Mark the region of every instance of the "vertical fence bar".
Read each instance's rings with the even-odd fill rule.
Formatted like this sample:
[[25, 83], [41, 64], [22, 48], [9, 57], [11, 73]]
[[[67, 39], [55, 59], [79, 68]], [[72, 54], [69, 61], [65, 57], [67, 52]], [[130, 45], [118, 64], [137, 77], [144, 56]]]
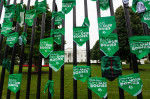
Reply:
[[[38, 17], [34, 18], [32, 29], [31, 40], [30, 48], [29, 59], [28, 72], [27, 78], [27, 82], [26, 95], [26, 99], [29, 99], [30, 91], [31, 75], [32, 65], [33, 49], [34, 43], [35, 34], [35, 30], [37, 18]], [[35, 0], [37, 1], [39, 0]]]
[[4, 2], [5, 1], [1, 0], [0, 9], [0, 20], [1, 18], [3, 8]]

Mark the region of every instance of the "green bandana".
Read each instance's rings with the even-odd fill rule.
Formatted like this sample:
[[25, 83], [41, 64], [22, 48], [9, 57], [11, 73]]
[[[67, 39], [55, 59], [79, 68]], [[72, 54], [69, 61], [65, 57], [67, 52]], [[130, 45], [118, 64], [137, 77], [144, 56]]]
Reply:
[[85, 27], [81, 26], [83, 27], [74, 27], [73, 30], [73, 41], [75, 42], [80, 46], [84, 45], [89, 39], [89, 28], [84, 26]]
[[1, 33], [2, 35], [7, 36], [8, 34], [8, 33], [12, 32], [12, 30], [13, 22], [4, 22], [2, 26]]
[[25, 10], [23, 6], [23, 3], [21, 3], [17, 5], [16, 14], [17, 22], [22, 26], [24, 22], [24, 14]]
[[79, 80], [83, 82], [85, 82], [87, 79], [91, 74], [91, 66], [73, 66], [73, 77], [75, 80]]
[[51, 37], [53, 34], [60, 34], [65, 35], [65, 28], [61, 28], [59, 29], [51, 29], [51, 35], [50, 33]]
[[141, 21], [147, 24], [150, 29], [150, 11], [146, 11], [148, 12], [145, 12], [141, 19]]
[[8, 89], [14, 92], [14, 93], [18, 93], [16, 92], [19, 91], [21, 86], [22, 76], [21, 72], [20, 74], [10, 74], [9, 76], [8, 85]]
[[85, 26], [90, 27], [90, 23], [88, 17], [85, 17], [84, 21], [82, 25], [83, 26]]
[[150, 53], [150, 46], [149, 48], [150, 44], [150, 36], [134, 36], [129, 38], [130, 49], [131, 53], [135, 54], [139, 59], [141, 59], [145, 56]]
[[6, 68], [9, 73], [10, 71], [11, 63], [9, 59], [5, 59], [4, 57], [2, 64], [2, 67]]
[[105, 78], [104, 78], [90, 77], [88, 80], [88, 88], [98, 95], [98, 96], [102, 98], [106, 98], [107, 96], [107, 82]]
[[26, 23], [30, 26], [34, 25], [33, 24], [33, 21], [35, 17], [37, 17], [36, 11], [33, 9], [34, 10], [30, 10], [26, 11], [25, 20]]
[[19, 34], [17, 33], [19, 32], [13, 32], [15, 33], [8, 34], [7, 38], [6, 43], [8, 46], [13, 47], [16, 42], [17, 44]]
[[62, 0], [62, 12], [66, 14], [68, 14], [76, 4], [76, 0]]
[[99, 35], [102, 37], [107, 37], [110, 33], [114, 32], [113, 31], [116, 27], [116, 23], [115, 16], [110, 16], [108, 17], [99, 17], [98, 20], [98, 25]]
[[22, 45], [24, 43], [25, 46], [27, 41], [26, 36], [27, 38], [27, 33], [25, 32], [23, 32], [21, 36], [19, 38], [19, 45]]
[[119, 50], [118, 37], [116, 33], [112, 33], [107, 37], [99, 37], [100, 46], [100, 50], [107, 56], [112, 56]]
[[[109, 0], [100, 0], [99, 5], [100, 3], [100, 9], [104, 10], [103, 11], [108, 9], [109, 7]], [[98, 1], [96, 0], [90, 0], [93, 1]]]
[[108, 57], [110, 56], [103, 56], [101, 59], [101, 65], [102, 73], [103, 77], [105, 77], [110, 81], [112, 81], [120, 75], [121, 75], [122, 71], [121, 66], [121, 62], [120, 57], [116, 56]]
[[54, 38], [54, 42], [56, 42], [59, 46], [61, 43], [61, 39], [62, 41], [61, 36], [63, 35], [59, 34], [55, 34], [53, 38]]
[[136, 96], [142, 92], [142, 86], [143, 86], [139, 73], [135, 73], [133, 74], [132, 74], [124, 76], [119, 76], [118, 80], [118, 84], [120, 88], [121, 88], [127, 92], [134, 96]]
[[6, 5], [5, 8], [5, 14], [4, 18], [5, 22], [10, 22], [12, 17], [13, 19], [15, 14], [16, 8], [17, 7], [13, 4], [11, 5]]
[[46, 12], [47, 8], [47, 4], [46, 0], [44, 0], [40, 2], [36, 1], [35, 4], [35, 9], [37, 13], [38, 14]]
[[48, 38], [40, 39], [40, 46], [39, 51], [46, 59], [53, 50], [53, 38], [51, 37]]
[[52, 52], [50, 53], [49, 62], [49, 66], [56, 72], [59, 70], [64, 63], [64, 51], [54, 51], [56, 52]]
[[50, 94], [51, 92], [51, 97], [55, 96], [54, 95], [54, 81], [52, 80], [48, 80], [47, 84], [45, 85], [44, 94], [46, 91], [48, 87], [49, 89]]
[[55, 20], [54, 24], [57, 25], [62, 25], [62, 19], [65, 20], [65, 13], [64, 15], [61, 11], [57, 12], [53, 11], [55, 12], [52, 12], [52, 19], [55, 18]]

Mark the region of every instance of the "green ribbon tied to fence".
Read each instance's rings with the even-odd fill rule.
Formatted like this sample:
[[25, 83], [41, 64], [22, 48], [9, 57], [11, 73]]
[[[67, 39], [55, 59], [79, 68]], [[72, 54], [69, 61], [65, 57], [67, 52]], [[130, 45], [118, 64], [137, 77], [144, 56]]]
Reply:
[[64, 60], [65, 54], [64, 56], [64, 51], [53, 51], [55, 52], [51, 52], [49, 58], [49, 67], [51, 67], [56, 73], [61, 67], [62, 66], [64, 65]]
[[65, 14], [62, 13], [62, 11], [57, 12], [53, 11], [52, 14], [52, 19], [55, 18], [54, 24], [57, 25], [62, 25], [62, 20], [65, 20]]
[[107, 83], [106, 78], [100, 78], [94, 77], [90, 77], [88, 80], [88, 88], [98, 95], [98, 96], [102, 98], [106, 98], [107, 96]]
[[2, 67], [7, 69], [8, 72], [10, 72], [11, 63], [9, 59], [8, 58], [6, 59], [4, 58], [2, 63]]
[[55, 96], [54, 95], [54, 81], [52, 80], [48, 80], [46, 86], [45, 84], [44, 94], [48, 88], [49, 90], [50, 94], [51, 92], [51, 97]]
[[12, 32], [12, 30], [13, 22], [4, 22], [2, 26], [1, 33], [2, 35], [7, 36], [8, 34], [8, 33]]
[[112, 56], [119, 50], [118, 37], [116, 33], [111, 33], [110, 35], [106, 37], [101, 37], [100, 35], [99, 39], [100, 49], [106, 56]]
[[146, 13], [145, 11], [141, 18], [141, 21], [147, 24], [150, 30], [150, 11], [146, 11]]
[[18, 74], [9, 74], [8, 85], [8, 89], [15, 93], [16, 93], [20, 90], [22, 78], [22, 74], [20, 73]]
[[25, 9], [23, 5], [23, 3], [19, 3], [17, 6], [16, 13], [17, 22], [22, 26], [24, 22], [24, 17]]
[[[100, 0], [99, 5], [100, 3], [100, 9], [104, 10], [103, 11], [108, 9], [109, 7], [109, 0]], [[90, 0], [93, 1], [98, 1], [96, 0]]]
[[139, 59], [143, 59], [142, 58], [150, 53], [150, 36], [134, 36], [129, 38], [130, 49], [131, 53], [135, 54], [137, 58], [138, 57]]
[[142, 92], [142, 88], [143, 84], [141, 79], [139, 73], [136, 73], [132, 74], [123, 76], [119, 76], [118, 80], [118, 84], [120, 88], [121, 88], [133, 96], [137, 96], [138, 95]]
[[37, 10], [34, 9], [26, 11], [25, 20], [26, 23], [30, 26], [32, 26], [33, 25], [33, 21], [35, 17], [37, 17], [36, 11]]
[[76, 4], [76, 0], [62, 0], [62, 12], [66, 14], [68, 14]]
[[110, 16], [106, 17], [99, 17], [98, 20], [98, 25], [99, 35], [102, 37], [106, 37], [111, 33], [113, 32], [116, 27], [116, 21], [115, 16]]
[[106, 77], [109, 81], [113, 81], [115, 79], [120, 75], [122, 74], [121, 62], [120, 57], [116, 56], [108, 57], [110, 56], [103, 56], [101, 59], [101, 65], [102, 67], [101, 68], [103, 77]]
[[76, 80], [80, 80], [80, 81], [84, 82], [90, 77], [91, 73], [91, 66], [73, 66], [73, 78]]
[[6, 43], [9, 47], [13, 47], [16, 42], [17, 44], [18, 40], [18, 36], [19, 36], [18, 32], [13, 32], [15, 33], [8, 34], [7, 37]]
[[40, 39], [40, 42], [39, 51], [46, 59], [49, 55], [53, 50], [53, 38], [51, 37], [47, 37], [49, 38]]
[[34, 9], [36, 10], [37, 14], [43, 13], [46, 12], [47, 8], [47, 4], [46, 0], [44, 0], [40, 2], [36, 1], [35, 0], [35, 5]]
[[19, 36], [18, 40], [19, 38], [19, 45], [23, 45], [22, 44], [26, 45], [27, 41], [27, 37], [26, 39], [27, 35], [27, 33], [25, 32], [23, 32], [21, 36]]

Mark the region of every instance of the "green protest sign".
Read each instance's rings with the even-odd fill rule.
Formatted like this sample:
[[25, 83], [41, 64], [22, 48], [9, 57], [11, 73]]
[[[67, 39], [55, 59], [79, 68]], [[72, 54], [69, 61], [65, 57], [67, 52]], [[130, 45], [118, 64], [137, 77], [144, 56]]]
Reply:
[[137, 58], [138, 57], [140, 59], [141, 59], [145, 56], [150, 53], [150, 46], [149, 48], [150, 44], [150, 36], [133, 36], [129, 38], [130, 49], [131, 53], [135, 54]]
[[53, 11], [55, 12], [52, 12], [52, 19], [55, 18], [55, 20], [54, 24], [57, 25], [61, 25], [62, 24], [62, 20], [65, 20], [65, 13], [64, 15], [61, 11], [57, 12]]
[[73, 66], [73, 77], [75, 80], [79, 80], [83, 82], [85, 82], [88, 78], [89, 76], [90, 78], [91, 72], [91, 66]]
[[62, 0], [62, 12], [66, 14], [68, 14], [76, 4], [76, 0]]
[[17, 6], [16, 13], [17, 22], [21, 25], [23, 25], [24, 21], [24, 14], [25, 10], [23, 6], [23, 3], [19, 3]]
[[26, 11], [25, 20], [26, 23], [30, 26], [34, 25], [33, 24], [33, 21], [36, 16], [37, 18], [37, 15], [35, 9], [31, 10]]
[[79, 46], [83, 46], [89, 39], [89, 29], [86, 25], [86, 28], [85, 26], [83, 27], [74, 27], [73, 30], [73, 41], [79, 45]]
[[98, 96], [102, 98], [106, 98], [107, 96], [107, 82], [105, 78], [104, 78], [90, 77], [88, 80], [88, 88], [98, 95]]
[[13, 32], [15, 33], [8, 34], [7, 37], [6, 43], [9, 47], [13, 47], [16, 42], [17, 44], [18, 40], [18, 36], [19, 36], [18, 32]]
[[13, 22], [4, 22], [2, 26], [1, 33], [2, 35], [7, 36], [8, 34], [8, 33], [12, 32], [12, 30]]
[[22, 44], [26, 45], [27, 39], [26, 40], [27, 34], [26, 32], [23, 32], [21, 36], [19, 36], [19, 45], [23, 45]]
[[64, 28], [55, 29], [51, 29], [51, 35], [50, 33], [51, 37], [53, 34], [60, 34], [65, 35], [65, 28], [63, 27]]
[[100, 50], [107, 56], [112, 56], [119, 50], [118, 37], [116, 33], [111, 33], [109, 36], [105, 37], [103, 37], [99, 36], [99, 38]]
[[110, 33], [114, 32], [113, 31], [116, 27], [116, 23], [115, 16], [109, 16], [107, 17], [99, 17], [98, 20], [98, 25], [99, 35], [102, 37], [107, 37]]
[[9, 59], [5, 59], [4, 57], [2, 64], [2, 67], [7, 69], [8, 72], [10, 72], [11, 63]]
[[8, 85], [8, 89], [14, 92], [14, 93], [18, 93], [16, 92], [19, 91], [21, 86], [22, 76], [21, 72], [20, 74], [9, 74]]
[[48, 80], [47, 84], [45, 85], [44, 94], [48, 88], [49, 90], [50, 94], [51, 92], [51, 97], [55, 96], [54, 95], [54, 81], [52, 80]]
[[39, 51], [46, 59], [49, 55], [53, 50], [53, 38], [51, 37], [48, 38], [40, 39], [40, 44]]
[[103, 56], [101, 59], [101, 68], [103, 77], [105, 77], [110, 81], [112, 81], [120, 75], [122, 74], [121, 63], [120, 57], [116, 56], [108, 57], [110, 56]]
[[143, 16], [142, 15], [141, 21], [147, 24], [150, 29], [150, 11], [146, 11]]
[[38, 14], [46, 12], [47, 8], [47, 4], [46, 0], [44, 0], [40, 2], [36, 1], [35, 2], [35, 7], [34, 7], [37, 13]]
[[140, 94], [142, 92], [142, 88], [143, 84], [140, 77], [139, 73], [135, 73], [133, 74], [132, 74], [124, 76], [119, 76], [118, 80], [118, 84], [120, 88], [121, 88], [132, 95], [132, 96], [136, 96]]
[[[109, 0], [101, 0], [99, 1], [100, 7], [100, 9], [104, 10], [103, 11], [108, 9], [109, 7]], [[90, 0], [93, 1], [98, 1], [96, 0]]]
[[15, 14], [16, 8], [17, 7], [13, 4], [9, 5], [6, 5], [5, 8], [5, 13], [4, 18], [5, 22], [10, 22], [11, 20], [11, 18], [13, 18]]
[[83, 26], [85, 26], [90, 27], [90, 23], [88, 17], [85, 17], [84, 21], [82, 25]]
[[60, 69], [63, 64], [64, 66], [64, 51], [54, 51], [56, 52], [51, 52], [49, 58], [49, 67], [50, 67], [56, 72]]
[[54, 42], [56, 42], [59, 46], [61, 44], [61, 40], [62, 40], [61, 36], [63, 35], [60, 34], [54, 34], [54, 38], [53, 36], [54, 40]]

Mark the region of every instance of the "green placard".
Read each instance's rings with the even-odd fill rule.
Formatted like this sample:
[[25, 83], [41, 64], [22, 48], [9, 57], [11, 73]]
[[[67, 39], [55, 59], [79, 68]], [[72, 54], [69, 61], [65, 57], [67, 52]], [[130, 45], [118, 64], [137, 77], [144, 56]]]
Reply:
[[24, 17], [25, 9], [23, 5], [23, 3], [19, 3], [17, 6], [16, 13], [17, 22], [22, 26], [24, 22]]
[[55, 96], [54, 95], [54, 81], [52, 80], [48, 80], [47, 84], [45, 85], [44, 94], [48, 88], [49, 90], [50, 94], [51, 92], [51, 97]]
[[37, 18], [37, 15], [35, 9], [31, 10], [26, 11], [25, 20], [26, 23], [30, 26], [34, 25], [33, 24], [33, 21], [36, 16]]
[[51, 52], [50, 54], [49, 61], [49, 65], [56, 73], [61, 67], [62, 65], [63, 67], [64, 63], [64, 51], [54, 51], [56, 52]]
[[84, 26], [85, 27], [81, 26], [83, 27], [74, 27], [73, 30], [73, 41], [77, 43], [79, 46], [83, 46], [89, 39], [89, 28]]
[[65, 13], [64, 15], [61, 11], [57, 12], [53, 11], [55, 12], [52, 12], [52, 18], [55, 18], [55, 20], [54, 24], [57, 25], [62, 25], [62, 20], [65, 20]]
[[110, 81], [112, 81], [120, 75], [122, 74], [121, 63], [120, 57], [116, 56], [108, 57], [110, 56], [103, 56], [101, 59], [101, 68], [103, 77], [105, 77]]
[[54, 34], [54, 38], [53, 36], [54, 40], [54, 42], [56, 42], [59, 46], [61, 44], [61, 40], [62, 40], [61, 36], [63, 35], [60, 34]]
[[88, 78], [89, 76], [90, 78], [91, 72], [91, 66], [73, 66], [73, 77], [75, 80], [79, 80], [83, 82], [85, 82]]
[[76, 4], [76, 0], [62, 0], [62, 12], [66, 14], [68, 14]]
[[116, 33], [112, 33], [108, 36], [106, 37], [99, 37], [99, 40], [100, 44], [99, 42], [100, 46], [100, 50], [107, 56], [112, 56], [119, 50], [118, 37]]
[[24, 31], [20, 37], [19, 35], [19, 45], [23, 45], [22, 44], [26, 45], [27, 41], [26, 36], [27, 38], [27, 33], [25, 32]]
[[135, 73], [133, 74], [132, 74], [124, 76], [119, 76], [118, 80], [118, 84], [120, 88], [121, 88], [132, 95], [132, 96], [136, 96], [140, 94], [142, 92], [142, 88], [143, 84], [140, 77], [139, 73]]
[[40, 46], [39, 51], [46, 59], [53, 50], [53, 38], [51, 37], [48, 38], [40, 39]]
[[150, 11], [146, 11], [143, 16], [142, 15], [141, 21], [147, 24], [150, 29]]
[[53, 34], [60, 34], [65, 35], [65, 28], [63, 27], [64, 28], [55, 29], [51, 29], [51, 35], [50, 33], [51, 37]]
[[22, 78], [22, 74], [21, 73], [19, 74], [11, 74], [9, 75], [8, 84], [8, 89], [14, 92], [14, 93], [18, 93], [16, 92], [20, 90]]
[[85, 17], [84, 21], [82, 25], [83, 26], [85, 26], [90, 27], [90, 23], [88, 17]]
[[46, 12], [47, 8], [47, 4], [46, 0], [44, 0], [40, 2], [36, 1], [35, 3], [35, 7], [34, 7], [36, 11], [37, 15], [38, 14]]
[[7, 69], [8, 72], [10, 72], [11, 63], [9, 59], [5, 59], [4, 57], [2, 64], [2, 67]]
[[135, 54], [137, 58], [138, 57], [139, 59], [143, 59], [142, 58], [150, 53], [150, 36], [133, 36], [129, 38], [130, 49], [131, 53]]
[[[101, 0], [99, 1], [100, 7], [100, 9], [104, 10], [103, 11], [108, 9], [109, 7], [109, 0]], [[90, 0], [93, 1], [98, 1], [96, 0]]]
[[113, 32], [116, 27], [116, 23], [115, 16], [110, 16], [106, 17], [99, 17], [98, 20], [98, 25], [99, 35], [102, 37], [106, 37], [111, 33]]
[[105, 78], [104, 78], [90, 77], [88, 80], [88, 88], [98, 95], [98, 96], [102, 98], [106, 98], [107, 96], [107, 82]]
[[1, 33], [2, 35], [7, 36], [8, 34], [8, 33], [12, 32], [12, 30], [13, 22], [4, 22], [2, 26]]
[[19, 36], [18, 32], [13, 32], [15, 33], [8, 34], [7, 37], [6, 43], [9, 47], [13, 47], [16, 42], [17, 44], [18, 40], [18, 36]]

